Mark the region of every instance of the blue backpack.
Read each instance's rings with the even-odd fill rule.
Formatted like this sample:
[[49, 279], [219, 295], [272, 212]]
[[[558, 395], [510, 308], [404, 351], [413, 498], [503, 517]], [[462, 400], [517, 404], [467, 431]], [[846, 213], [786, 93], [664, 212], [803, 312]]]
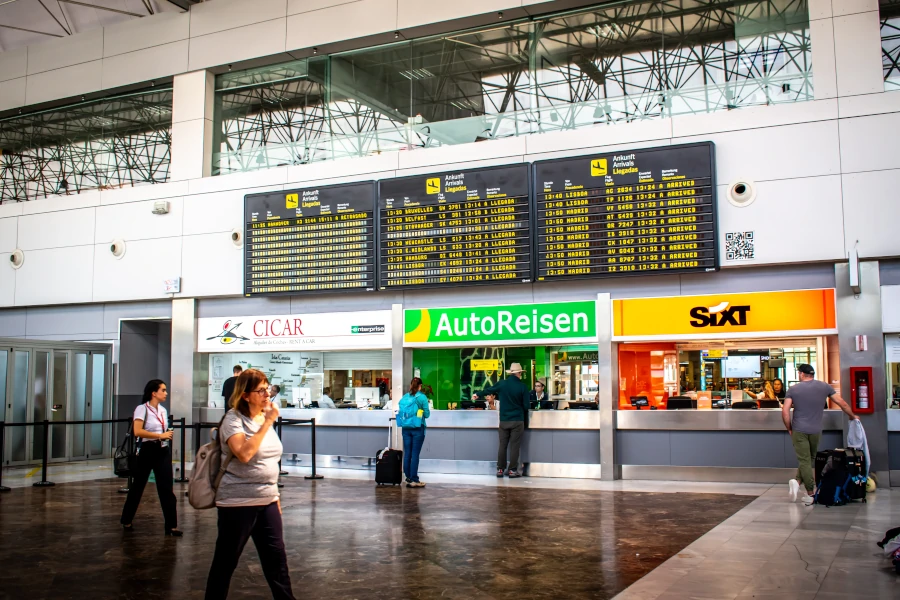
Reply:
[[417, 428], [423, 426], [423, 418], [417, 414], [420, 409], [417, 399], [420, 394], [419, 392], [414, 396], [407, 393], [401, 399], [399, 403], [399, 407], [396, 419], [398, 426], [402, 428]]

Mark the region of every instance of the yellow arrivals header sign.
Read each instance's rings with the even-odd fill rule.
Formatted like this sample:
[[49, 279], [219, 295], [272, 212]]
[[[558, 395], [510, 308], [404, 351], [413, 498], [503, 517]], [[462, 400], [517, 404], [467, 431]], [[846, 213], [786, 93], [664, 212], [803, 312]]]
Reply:
[[500, 370], [500, 360], [482, 359], [472, 359], [470, 362], [470, 371], [496, 371]]
[[613, 337], [618, 338], [721, 337], [732, 334], [776, 333], [781, 334], [796, 332], [824, 334], [836, 332], [835, 297], [833, 288], [793, 291], [629, 299], [613, 300]]

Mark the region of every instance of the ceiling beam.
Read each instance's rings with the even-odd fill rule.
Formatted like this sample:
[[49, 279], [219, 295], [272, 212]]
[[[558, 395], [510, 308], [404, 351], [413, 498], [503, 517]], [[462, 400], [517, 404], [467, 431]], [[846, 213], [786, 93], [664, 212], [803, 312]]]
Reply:
[[135, 17], [143, 17], [145, 15], [128, 11], [121, 10], [108, 7], [91, 4], [74, 0], [57, 0], [60, 2], [91, 8], [122, 14]]
[[167, 0], [167, 2], [180, 8], [183, 10], [188, 11], [191, 6], [198, 3], [198, 0]]
[[40, 4], [44, 9], [65, 32], [67, 35], [71, 35], [72, 32], [64, 26], [54, 14], [48, 9], [46, 5], [44, 5], [43, 0], [38, 0]]
[[54, 37], [58, 37], [60, 38], [65, 36], [56, 34], [40, 31], [24, 28], [14, 26], [10, 25], [0, 24], [0, 28], [3, 28], [15, 30], [44, 35]]

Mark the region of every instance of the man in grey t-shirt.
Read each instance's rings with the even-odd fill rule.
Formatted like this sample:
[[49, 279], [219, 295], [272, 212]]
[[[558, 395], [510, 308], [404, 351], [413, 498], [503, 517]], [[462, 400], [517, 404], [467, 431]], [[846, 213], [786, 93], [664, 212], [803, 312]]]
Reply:
[[812, 505], [815, 486], [813, 464], [820, 439], [824, 411], [829, 398], [834, 402], [852, 419], [858, 419], [849, 406], [827, 383], [814, 379], [815, 371], [811, 365], [801, 364], [798, 368], [800, 382], [791, 386], [787, 393], [782, 409], [783, 421], [791, 438], [799, 466], [797, 478], [789, 480], [789, 488], [791, 499], [796, 501], [801, 481], [804, 485], [808, 494], [802, 499], [805, 505]]

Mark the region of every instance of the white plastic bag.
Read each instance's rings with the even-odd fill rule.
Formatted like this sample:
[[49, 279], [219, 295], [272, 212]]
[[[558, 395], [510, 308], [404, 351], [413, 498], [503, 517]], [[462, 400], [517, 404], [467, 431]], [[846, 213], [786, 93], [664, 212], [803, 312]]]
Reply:
[[862, 451], [865, 457], [866, 463], [866, 477], [868, 478], [870, 467], [870, 456], [865, 431], [860, 421], [856, 419], [850, 421], [847, 445], [851, 447]]

